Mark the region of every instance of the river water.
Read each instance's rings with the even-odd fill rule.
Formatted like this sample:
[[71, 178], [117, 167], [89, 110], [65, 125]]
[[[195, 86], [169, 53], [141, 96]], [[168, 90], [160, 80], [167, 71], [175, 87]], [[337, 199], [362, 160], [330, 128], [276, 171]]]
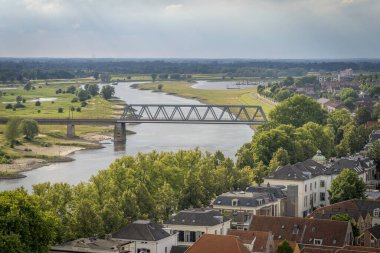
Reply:
[[[22, 186], [30, 191], [32, 189], [32, 185], [45, 182], [66, 182], [72, 184], [77, 184], [83, 181], [87, 181], [101, 169], [106, 169], [115, 159], [124, 155], [131, 155], [141, 152], [148, 152], [153, 150], [164, 151], [173, 151], [181, 149], [194, 149], [195, 147], [212, 152], [220, 150], [227, 156], [233, 158], [238, 148], [243, 144], [251, 140], [253, 133], [249, 126], [243, 125], [207, 125], [185, 124], [145, 124], [127, 125], [127, 129], [134, 131], [137, 134], [127, 135], [126, 147], [126, 151], [114, 151], [113, 142], [103, 142], [104, 148], [97, 150], [85, 150], [76, 152], [70, 155], [76, 161], [65, 163], [58, 163], [43, 167], [30, 171], [24, 173], [27, 177], [19, 179], [5, 180], [0, 180], [0, 190], [11, 190]], [[131, 104], [202, 104], [195, 100], [182, 98], [167, 94], [148, 91], [143, 91], [131, 88], [132, 83], [119, 83], [115, 88], [115, 95]]]

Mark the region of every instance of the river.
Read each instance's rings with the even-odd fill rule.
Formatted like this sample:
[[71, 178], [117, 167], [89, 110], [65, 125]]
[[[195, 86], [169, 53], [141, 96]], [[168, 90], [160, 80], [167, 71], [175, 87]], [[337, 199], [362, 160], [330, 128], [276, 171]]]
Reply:
[[[220, 150], [227, 156], [233, 158], [238, 148], [243, 144], [251, 140], [253, 133], [252, 129], [245, 125], [207, 125], [185, 124], [147, 124], [127, 125], [127, 129], [134, 131], [136, 134], [127, 136], [126, 147], [126, 151], [114, 151], [113, 143], [108, 141], [103, 143], [105, 148], [96, 150], [85, 150], [76, 152], [70, 155], [76, 161], [65, 163], [57, 163], [46, 166], [30, 171], [24, 173], [27, 177], [19, 179], [5, 180], [0, 180], [0, 190], [11, 190], [22, 186], [29, 191], [32, 189], [32, 185], [45, 182], [66, 182], [72, 184], [77, 184], [83, 181], [87, 181], [101, 169], [105, 169], [116, 159], [124, 155], [131, 155], [141, 152], [148, 152], [153, 150], [164, 151], [173, 151], [181, 149], [194, 149], [195, 147], [212, 152]], [[115, 95], [131, 104], [202, 104], [195, 100], [182, 98], [162, 93], [140, 90], [131, 88], [132, 83], [119, 83], [115, 88]]]

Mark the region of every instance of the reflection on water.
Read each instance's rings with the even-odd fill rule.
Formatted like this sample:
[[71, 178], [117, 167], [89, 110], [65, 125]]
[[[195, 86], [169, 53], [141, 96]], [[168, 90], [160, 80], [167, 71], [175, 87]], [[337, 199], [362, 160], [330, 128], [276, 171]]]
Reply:
[[[173, 151], [181, 149], [192, 149], [198, 146], [201, 150], [213, 152], [220, 149], [227, 156], [234, 158], [236, 151], [242, 144], [251, 140], [253, 132], [248, 126], [242, 125], [208, 125], [186, 124], [155, 124], [136, 124], [126, 125], [129, 130], [136, 132], [136, 134], [127, 136], [126, 149], [124, 150], [115, 149], [112, 142], [108, 141], [103, 143], [104, 148], [97, 150], [89, 150], [79, 151], [69, 156], [76, 160], [68, 163], [62, 163], [54, 164], [24, 173], [27, 177], [13, 180], [0, 181], [0, 190], [13, 189], [22, 186], [29, 190], [31, 189], [33, 184], [45, 182], [67, 182], [71, 184], [76, 184], [82, 181], [87, 181], [101, 169], [106, 169], [115, 159], [124, 155], [132, 155], [138, 152], [148, 152], [153, 150], [164, 151]], [[131, 83], [119, 83], [115, 88], [115, 95], [129, 103], [154, 104], [201, 104], [197, 101], [173, 96], [162, 93], [147, 91], [143, 91], [130, 88]]]

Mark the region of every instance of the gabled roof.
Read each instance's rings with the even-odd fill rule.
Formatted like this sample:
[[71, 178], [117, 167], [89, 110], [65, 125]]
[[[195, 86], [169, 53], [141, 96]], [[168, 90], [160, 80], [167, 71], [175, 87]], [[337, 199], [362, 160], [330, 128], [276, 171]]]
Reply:
[[250, 252], [237, 237], [228, 235], [220, 235], [204, 234], [201, 238], [192, 245], [189, 249], [184, 252], [186, 253], [248, 253]]
[[368, 252], [372, 253], [376, 253], [380, 252], [380, 249], [378, 248], [370, 247], [356, 246], [348, 245], [344, 247], [342, 248], [344, 249], [339, 249], [335, 252], [338, 253], [368, 253]]
[[330, 174], [338, 174], [344, 170], [346, 168], [358, 174], [361, 174], [365, 172], [365, 169], [369, 168], [372, 166], [374, 166], [374, 162], [370, 158], [361, 156], [353, 156], [351, 157], [347, 157], [338, 159], [332, 162], [330, 166], [329, 165], [330, 170]]
[[368, 213], [371, 217], [375, 208], [380, 208], [380, 201], [372, 200], [363, 200], [356, 199], [344, 201], [329, 205], [330, 206], [321, 207], [317, 209], [308, 216], [309, 218], [322, 219], [330, 219], [333, 215], [342, 213], [348, 215], [357, 221], [360, 217], [365, 218]]
[[270, 179], [291, 180], [303, 181], [322, 175], [326, 174], [329, 171], [327, 167], [311, 159], [301, 162], [299, 162], [293, 165], [287, 165], [279, 168], [266, 178]]
[[120, 241], [112, 239], [108, 240], [93, 238], [80, 238], [72, 241], [66, 242], [64, 244], [52, 246], [50, 250], [52, 252], [107, 252], [118, 252], [117, 248], [125, 244], [125, 242]]
[[380, 130], [373, 130], [370, 135], [369, 138], [371, 142], [376, 140], [380, 140]]
[[322, 246], [343, 247], [346, 243], [346, 235], [350, 225], [349, 222], [342, 221], [322, 220], [293, 217], [283, 217], [261, 216], [254, 215], [251, 222], [250, 230], [254, 231], [258, 230], [263, 231], [271, 231], [274, 237], [274, 240], [283, 240], [294, 241], [305, 245], [310, 244], [314, 244], [314, 239], [322, 239]]
[[165, 238], [171, 235], [163, 229], [161, 225], [144, 220], [140, 220], [129, 224], [123, 228], [116, 232], [112, 233], [112, 238], [119, 239], [130, 240], [153, 241], [158, 241]]
[[371, 233], [376, 239], [380, 239], [380, 225], [375, 225], [377, 226], [372, 227], [368, 229], [367, 229], [369, 233]]
[[222, 223], [228, 220], [223, 218], [223, 215], [218, 211], [213, 209], [207, 208], [199, 208], [197, 209], [193, 208], [191, 209], [183, 210], [178, 213], [174, 215], [163, 223], [166, 225], [178, 225], [201, 226], [214, 226]]
[[216, 197], [212, 204], [214, 206], [232, 206], [232, 202], [237, 200], [236, 206], [241, 207], [256, 207], [264, 205], [273, 202], [277, 201], [277, 197], [276, 199], [273, 194], [262, 192], [264, 193], [250, 192], [245, 192], [241, 191], [243, 192], [230, 192], [224, 193]]
[[232, 229], [229, 229], [227, 233], [229, 235], [235, 236], [241, 240], [244, 244], [252, 244], [252, 242], [254, 242], [252, 251], [255, 252], [262, 252], [266, 251], [266, 248], [268, 241], [272, 239], [271, 237], [271, 233], [270, 232], [258, 231], [248, 231]]

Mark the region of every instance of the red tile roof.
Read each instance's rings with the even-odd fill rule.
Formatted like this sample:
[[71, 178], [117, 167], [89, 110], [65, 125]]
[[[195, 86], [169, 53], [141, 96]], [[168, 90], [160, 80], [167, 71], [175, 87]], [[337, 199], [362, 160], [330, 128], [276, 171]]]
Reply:
[[236, 236], [226, 235], [220, 235], [204, 234], [200, 239], [193, 244], [190, 248], [185, 251], [185, 253], [251, 253]]
[[229, 229], [231, 230], [228, 230], [228, 235], [236, 236], [238, 238], [245, 244], [251, 244], [254, 239], [255, 241], [254, 240], [253, 250], [254, 252], [261, 251], [265, 251], [268, 242], [271, 238], [271, 234], [270, 232], [258, 231], [246, 231], [233, 229]]

